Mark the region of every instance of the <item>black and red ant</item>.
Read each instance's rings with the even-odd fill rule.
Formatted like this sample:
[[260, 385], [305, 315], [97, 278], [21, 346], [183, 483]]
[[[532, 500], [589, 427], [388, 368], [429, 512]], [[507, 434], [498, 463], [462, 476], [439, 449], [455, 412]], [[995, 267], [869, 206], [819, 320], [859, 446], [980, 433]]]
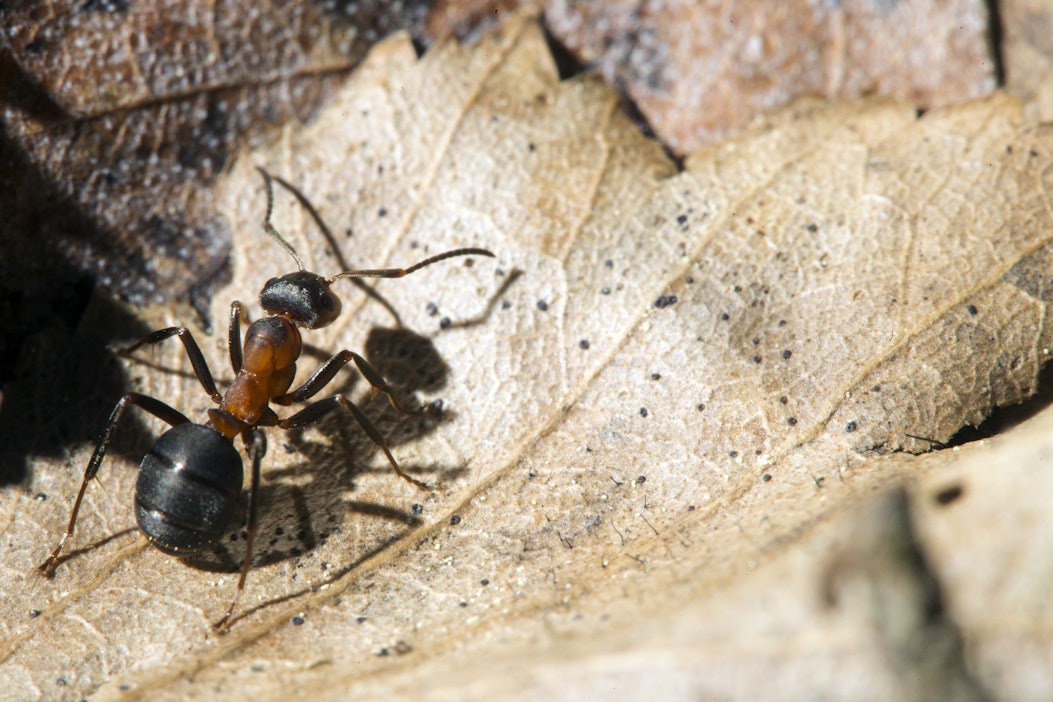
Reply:
[[406, 268], [345, 271], [327, 279], [306, 270], [295, 250], [270, 223], [274, 193], [270, 174], [260, 168], [268, 194], [263, 229], [292, 256], [299, 270], [267, 281], [258, 299], [267, 316], [252, 322], [241, 345], [242, 306], [237, 300], [231, 304], [228, 334], [229, 357], [235, 377], [224, 394], [218, 391], [207, 363], [189, 329], [175, 326], [156, 331], [121, 352], [121, 356], [178, 335], [199, 382], [218, 407], [208, 410], [208, 422], [198, 425], [164, 402], [139, 393], [126, 393], [113, 409], [85, 471], [64, 535], [39, 570], [52, 578], [67, 538], [71, 536], [87, 485], [96, 475], [118, 425], [128, 405], [135, 405], [171, 425], [142, 459], [134, 492], [137, 522], [151, 544], [168, 554], [184, 557], [212, 548], [230, 528], [243, 486], [243, 463], [232, 441], [240, 435], [252, 464], [247, 508], [246, 551], [235, 594], [226, 613], [214, 626], [221, 630], [233, 614], [250, 568], [257, 521], [261, 461], [267, 450], [263, 427], [275, 426], [289, 431], [312, 424], [339, 407], [345, 408], [382, 452], [398, 475], [421, 489], [428, 487], [402, 470], [378, 430], [352, 401], [339, 394], [312, 403], [286, 419], [279, 418], [269, 404], [285, 406], [309, 400], [322, 390], [346, 364], [353, 363], [371, 386], [371, 397], [382, 391], [397, 410], [404, 411], [382, 376], [361, 355], [345, 349], [331, 357], [301, 386], [290, 391], [302, 349], [300, 329], [319, 329], [332, 323], [340, 315], [341, 303], [330, 287], [341, 278], [398, 278], [450, 257], [474, 255], [494, 257], [490, 251], [479, 248], [462, 248], [435, 255]]

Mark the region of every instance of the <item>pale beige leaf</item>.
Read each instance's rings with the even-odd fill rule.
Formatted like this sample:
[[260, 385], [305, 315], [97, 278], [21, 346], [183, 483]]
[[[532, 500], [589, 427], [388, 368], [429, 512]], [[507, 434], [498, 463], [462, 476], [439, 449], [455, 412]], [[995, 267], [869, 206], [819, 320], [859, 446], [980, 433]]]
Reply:
[[[261, 552], [230, 634], [218, 637], [209, 629], [230, 598], [237, 574], [196, 570], [150, 549], [130, 529], [134, 466], [112, 461], [88, 493], [70, 558], [49, 583], [31, 572], [63, 527], [89, 446], [62, 465], [38, 467], [30, 491], [3, 497], [8, 539], [0, 574], [5, 600], [0, 688], [20, 698], [276, 699], [296, 690], [313, 699], [512, 696], [580, 698], [577, 676], [629, 699], [682, 679], [662, 697], [752, 696], [766, 670], [787, 661], [787, 696], [854, 692], [835, 671], [803, 687], [804, 663], [835, 660], [890, 699], [898, 690], [874, 640], [852, 623], [866, 620], [866, 600], [845, 596], [842, 615], [820, 612], [818, 578], [830, 564], [828, 520], [887, 485], [932, 471], [937, 459], [892, 452], [930, 447], [909, 434], [943, 442], [959, 428], [1033, 392], [1049, 349], [1050, 129], [1021, 123], [1019, 103], [1003, 96], [919, 116], [903, 105], [804, 103], [736, 139], [690, 157], [682, 173], [618, 111], [616, 96], [591, 76], [560, 85], [537, 27], [516, 19], [471, 47], [442, 43], [419, 61], [405, 37], [380, 45], [330, 110], [267, 151], [243, 155], [221, 194], [237, 238], [236, 279], [212, 310], [221, 321], [232, 298], [249, 302], [266, 279], [293, 267], [286, 254], [259, 231], [265, 204], [257, 164], [292, 181], [316, 205], [352, 266], [402, 265], [455, 246], [486, 246], [498, 259], [453, 260], [377, 286], [391, 310], [347, 285], [339, 323], [304, 337], [324, 353], [368, 347], [396, 359], [414, 332], [435, 345], [434, 382], [416, 397], [444, 400], [445, 414], [432, 422], [397, 416], [377, 400], [368, 407], [404, 467], [438, 484], [426, 494], [397, 479], [352, 423], [332, 421], [293, 437], [272, 431], [262, 497]], [[173, 342], [129, 366], [146, 391], [201, 419], [210, 402], [190, 376], [162, 370], [189, 367]], [[340, 267], [307, 215], [279, 190], [273, 219], [314, 271], [331, 276]], [[219, 378], [230, 378], [221, 334], [202, 343]], [[983, 641], [1006, 631], [972, 610], [963, 620]], [[954, 550], [922, 514], [945, 572], [954, 570]], [[750, 597], [785, 577], [788, 586], [755, 614]], [[362, 382], [337, 382], [334, 389], [365, 399]], [[903, 509], [892, 506], [899, 532], [913, 535]], [[1004, 678], [981, 670], [981, 684], [998, 685]], [[1042, 628], [1017, 629], [1036, 646]], [[688, 648], [671, 659], [664, 638]], [[725, 651], [716, 632], [739, 638]], [[322, 360], [306, 354], [304, 375]]]

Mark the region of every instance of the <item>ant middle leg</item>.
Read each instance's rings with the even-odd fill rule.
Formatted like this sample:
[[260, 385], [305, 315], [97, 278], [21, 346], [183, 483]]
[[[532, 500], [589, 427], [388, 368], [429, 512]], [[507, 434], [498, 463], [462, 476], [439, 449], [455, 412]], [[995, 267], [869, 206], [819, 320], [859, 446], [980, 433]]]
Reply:
[[190, 420], [181, 413], [163, 402], [152, 397], [136, 393], [128, 393], [117, 402], [97, 442], [96, 447], [86, 469], [72, 509], [67, 527], [57, 546], [38, 568], [46, 577], [51, 578], [58, 563], [60, 554], [68, 538], [72, 535], [78, 514], [88, 483], [95, 478], [116, 429], [128, 405], [135, 405], [173, 426], [190, 423]]
[[412, 414], [412, 412], [404, 408], [395, 397], [394, 390], [384, 379], [380, 373], [360, 355], [348, 350], [343, 350], [329, 359], [300, 387], [273, 400], [276, 404], [285, 405], [308, 400], [323, 389], [347, 363], [352, 362], [370, 385], [370, 399], [374, 399], [378, 392], [384, 393], [394, 408], [404, 414]]
[[222, 396], [218, 391], [207, 363], [190, 330], [184, 327], [169, 327], [152, 333], [129, 347], [117, 351], [118, 355], [127, 356], [143, 346], [157, 344], [173, 336], [178, 336], [183, 345], [192, 365], [195, 375], [205, 391], [209, 394], [212, 400], [217, 403], [221, 401]]
[[422, 489], [430, 489], [427, 484], [411, 476], [400, 467], [391, 453], [384, 438], [376, 428], [355, 404], [342, 395], [335, 395], [312, 404], [288, 418], [278, 421], [278, 426], [286, 430], [303, 427], [317, 422], [330, 412], [341, 406], [345, 407], [375, 445], [381, 449], [398, 476]]

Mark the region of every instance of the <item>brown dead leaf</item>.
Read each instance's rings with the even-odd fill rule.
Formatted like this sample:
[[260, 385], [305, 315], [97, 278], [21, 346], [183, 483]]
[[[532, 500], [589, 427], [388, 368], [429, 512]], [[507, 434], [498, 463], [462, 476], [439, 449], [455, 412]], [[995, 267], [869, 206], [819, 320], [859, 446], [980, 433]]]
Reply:
[[1004, 57], [1007, 88], [1029, 100], [1029, 116], [1046, 121], [1053, 119], [1053, 19], [1053, 7], [1041, 0], [1009, 0], [999, 4], [1004, 31]]
[[215, 178], [227, 168], [230, 156], [246, 145], [270, 136], [276, 126], [311, 115], [376, 41], [394, 30], [423, 25], [425, 7], [398, 3], [254, 3], [241, 0], [57, 0], [53, 2], [12, 2], [0, 8], [0, 95], [0, 123], [4, 128], [0, 146], [0, 211], [3, 215], [0, 266], [4, 289], [50, 296], [54, 285], [86, 278], [139, 304], [184, 298], [198, 288], [211, 290], [229, 252], [230, 234], [216, 212], [212, 197]]
[[[262, 493], [261, 550], [231, 634], [216, 637], [209, 627], [231, 595], [240, 539], [200, 571], [147, 548], [130, 530], [134, 464], [113, 460], [88, 492], [70, 558], [49, 583], [32, 572], [62, 528], [90, 446], [60, 464], [39, 465], [25, 494], [6, 493], [0, 506], [9, 538], [0, 569], [3, 592], [0, 686], [15, 698], [275, 699], [296, 691], [312, 698], [573, 696], [575, 677], [635, 700], [643, 690], [669, 689], [668, 699], [753, 691], [789, 660], [783, 697], [846, 689], [852, 671], [866, 670], [878, 696], [895, 694], [894, 669], [862, 622], [870, 616], [866, 570], [845, 570], [837, 613], [822, 610], [822, 574], [830, 568], [832, 521], [889, 483], [934, 472], [943, 459], [894, 452], [929, 448], [908, 433], [943, 442], [959, 428], [1033, 392], [1049, 347], [1050, 168], [1053, 131], [1021, 122], [1019, 102], [1000, 96], [923, 116], [894, 103], [802, 104], [733, 140], [692, 156], [681, 173], [616, 110], [617, 96], [592, 76], [560, 84], [536, 26], [516, 19], [470, 48], [444, 42], [419, 62], [405, 36], [380, 44], [335, 103], [308, 128], [287, 131], [275, 148], [243, 156], [219, 195], [236, 233], [236, 279], [212, 311], [222, 319], [229, 299], [251, 300], [265, 279], [292, 267], [283, 252], [259, 232], [264, 203], [257, 164], [291, 180], [316, 206], [354, 267], [406, 263], [453, 246], [487, 245], [498, 259], [447, 263], [377, 286], [390, 310], [348, 286], [341, 320], [305, 339], [323, 351], [370, 348], [395, 369], [408, 357], [430, 358], [428, 372], [401, 375], [422, 400], [444, 399], [445, 414], [429, 423], [369, 405], [403, 466], [439, 484], [424, 494], [395, 479], [354, 426], [335, 421], [296, 437], [272, 433]], [[968, 659], [948, 658], [958, 671], [982, 661], [975, 689], [998, 686], [1020, 668], [996, 644], [1013, 634], [1039, 647], [1045, 623], [1010, 630], [978, 609], [955, 610], [964, 583], [954, 545], [923, 512], [916, 530], [901, 508], [890, 509], [903, 539], [933, 533], [935, 572], [949, 580], [948, 642], [960, 614]], [[175, 343], [130, 364], [139, 388], [199, 418], [209, 404]], [[282, 193], [273, 218], [314, 270], [328, 275], [340, 268], [304, 212]], [[219, 336], [201, 340], [214, 370], [228, 368]], [[967, 479], [965, 505], [987, 510], [981, 483]], [[991, 529], [1007, 554], [1022, 535]], [[819, 661], [827, 673], [817, 681], [796, 673]], [[350, 380], [336, 386], [360, 398], [363, 385]], [[163, 310], [156, 327], [176, 322]]]
[[874, 94], [911, 101], [926, 109], [949, 105], [989, 93], [995, 86], [997, 60], [991, 54], [988, 5], [978, 0], [945, 0], [915, 3], [893, 3], [877, 0], [819, 3], [802, 0], [780, 3], [776, 12], [768, 2], [649, 3], [636, 0], [612, 2], [544, 2], [546, 18], [554, 35], [583, 61], [598, 68], [611, 82], [624, 88], [663, 141], [682, 155], [743, 129], [759, 116], [768, 115], [804, 96], [851, 99]]

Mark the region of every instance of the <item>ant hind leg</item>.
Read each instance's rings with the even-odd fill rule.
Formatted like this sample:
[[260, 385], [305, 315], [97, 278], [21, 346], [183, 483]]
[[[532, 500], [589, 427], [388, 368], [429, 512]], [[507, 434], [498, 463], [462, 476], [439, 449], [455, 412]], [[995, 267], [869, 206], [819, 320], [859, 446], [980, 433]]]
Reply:
[[220, 620], [214, 623], [213, 627], [221, 632], [226, 631], [228, 623], [235, 609], [246, 582], [247, 575], [252, 563], [253, 545], [257, 529], [257, 519], [259, 499], [260, 467], [262, 459], [266, 453], [267, 447], [265, 432], [257, 428], [243, 432], [242, 437], [252, 461], [250, 488], [248, 494], [248, 519], [246, 529], [246, 552], [234, 596], [226, 613]]
[[173, 426], [190, 423], [190, 420], [181, 413], [159, 400], [139, 393], [128, 393], [117, 402], [97, 442], [96, 447], [86, 469], [72, 509], [68, 525], [58, 544], [43, 564], [37, 569], [48, 578], [52, 577], [59, 561], [60, 554], [68, 538], [72, 535], [82, 500], [89, 482], [96, 477], [101, 463], [104, 458], [115, 431], [128, 405], [135, 405]]

